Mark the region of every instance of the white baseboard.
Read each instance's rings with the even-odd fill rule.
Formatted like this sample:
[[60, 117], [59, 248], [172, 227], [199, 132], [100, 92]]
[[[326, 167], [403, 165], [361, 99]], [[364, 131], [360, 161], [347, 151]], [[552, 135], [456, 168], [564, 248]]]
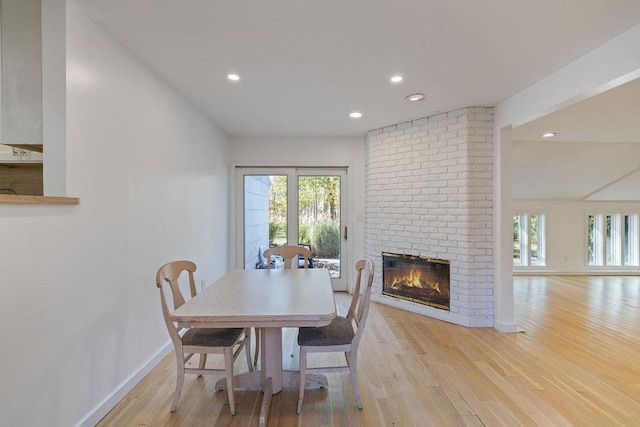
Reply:
[[174, 349], [170, 342], [119, 387], [106, 399], [99, 405], [83, 420], [76, 426], [80, 427], [93, 427], [131, 391], [135, 386]]
[[519, 332], [517, 325], [515, 322], [502, 322], [496, 321], [494, 325], [494, 328], [500, 332], [507, 333], [514, 333]]
[[640, 274], [640, 270], [636, 269], [625, 269], [613, 270], [601, 269], [579, 270], [562, 270], [540, 269], [513, 269], [513, 276], [543, 276], [550, 275], [565, 276], [569, 275], [574, 276], [635, 276]]

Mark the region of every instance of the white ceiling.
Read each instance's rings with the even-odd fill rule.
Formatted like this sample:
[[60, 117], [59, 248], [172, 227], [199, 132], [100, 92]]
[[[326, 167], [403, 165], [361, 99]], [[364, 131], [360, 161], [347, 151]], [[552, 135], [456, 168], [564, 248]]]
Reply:
[[[539, 200], [546, 199], [569, 200], [610, 201], [630, 200], [640, 201], [640, 78], [513, 129], [513, 194], [515, 199]], [[556, 137], [545, 139], [540, 136], [547, 131], [556, 132]]]
[[[526, 1], [484, 0], [274, 0], [268, 1], [160, 0], [71, 0], [75, 5], [192, 102], [229, 135], [334, 136], [363, 136], [370, 130], [469, 106], [493, 106], [640, 23], [640, 0], [548, 0]], [[639, 121], [612, 114], [609, 120], [595, 122], [609, 112], [635, 111], [638, 91], [626, 98], [619, 94], [614, 101], [576, 106], [514, 129], [514, 198], [606, 198], [631, 186], [622, 178], [636, 170], [637, 145], [619, 144], [608, 148], [606, 157], [594, 145], [604, 137], [607, 143], [637, 142]], [[559, 132], [553, 142], [536, 143], [541, 127]], [[428, 97], [424, 102], [409, 103], [404, 96], [420, 91]], [[397, 72], [405, 77], [401, 84], [391, 85], [388, 78]], [[243, 80], [234, 84], [225, 78], [230, 71], [240, 74]], [[347, 114], [356, 109], [365, 115], [360, 119], [350, 119]], [[631, 135], [621, 133], [622, 121], [632, 130]], [[608, 172], [599, 179], [593, 175], [604, 168]], [[580, 167], [575, 167], [577, 157], [586, 157]], [[609, 193], [596, 192], [605, 187]]]

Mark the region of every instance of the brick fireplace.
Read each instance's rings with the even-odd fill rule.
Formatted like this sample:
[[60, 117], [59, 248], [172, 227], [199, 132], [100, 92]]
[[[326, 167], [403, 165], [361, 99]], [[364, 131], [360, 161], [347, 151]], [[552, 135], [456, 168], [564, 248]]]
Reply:
[[[370, 131], [366, 138], [366, 174], [365, 246], [366, 256], [376, 262], [377, 270], [374, 280], [372, 300], [457, 324], [474, 327], [493, 327], [493, 219], [492, 215], [493, 201], [493, 152], [492, 148], [493, 112], [492, 108], [470, 107]], [[449, 310], [383, 293], [383, 253], [410, 254], [420, 258], [449, 260]]]

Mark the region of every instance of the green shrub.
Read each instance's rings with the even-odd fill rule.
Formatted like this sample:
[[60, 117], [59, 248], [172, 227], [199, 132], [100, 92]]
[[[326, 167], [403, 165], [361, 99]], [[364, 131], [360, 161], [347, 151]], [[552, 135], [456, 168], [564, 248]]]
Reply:
[[270, 222], [269, 225], [269, 243], [273, 242], [277, 235], [281, 227], [282, 226], [278, 223], [274, 222]]
[[310, 237], [312, 229], [311, 225], [309, 224], [301, 224], [300, 223], [298, 233], [299, 231], [299, 243], [305, 243], [310, 244], [311, 239]]
[[340, 232], [338, 224], [330, 222], [317, 223], [313, 228], [311, 239], [312, 248], [315, 257], [322, 258], [336, 258], [339, 256], [340, 244]]

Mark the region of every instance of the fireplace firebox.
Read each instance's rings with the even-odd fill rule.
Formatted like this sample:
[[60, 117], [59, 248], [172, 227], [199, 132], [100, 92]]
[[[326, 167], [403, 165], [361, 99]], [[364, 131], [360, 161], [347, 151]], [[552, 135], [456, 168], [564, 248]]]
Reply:
[[383, 252], [383, 285], [382, 294], [446, 310], [450, 310], [450, 262], [446, 260], [424, 258], [416, 256]]

